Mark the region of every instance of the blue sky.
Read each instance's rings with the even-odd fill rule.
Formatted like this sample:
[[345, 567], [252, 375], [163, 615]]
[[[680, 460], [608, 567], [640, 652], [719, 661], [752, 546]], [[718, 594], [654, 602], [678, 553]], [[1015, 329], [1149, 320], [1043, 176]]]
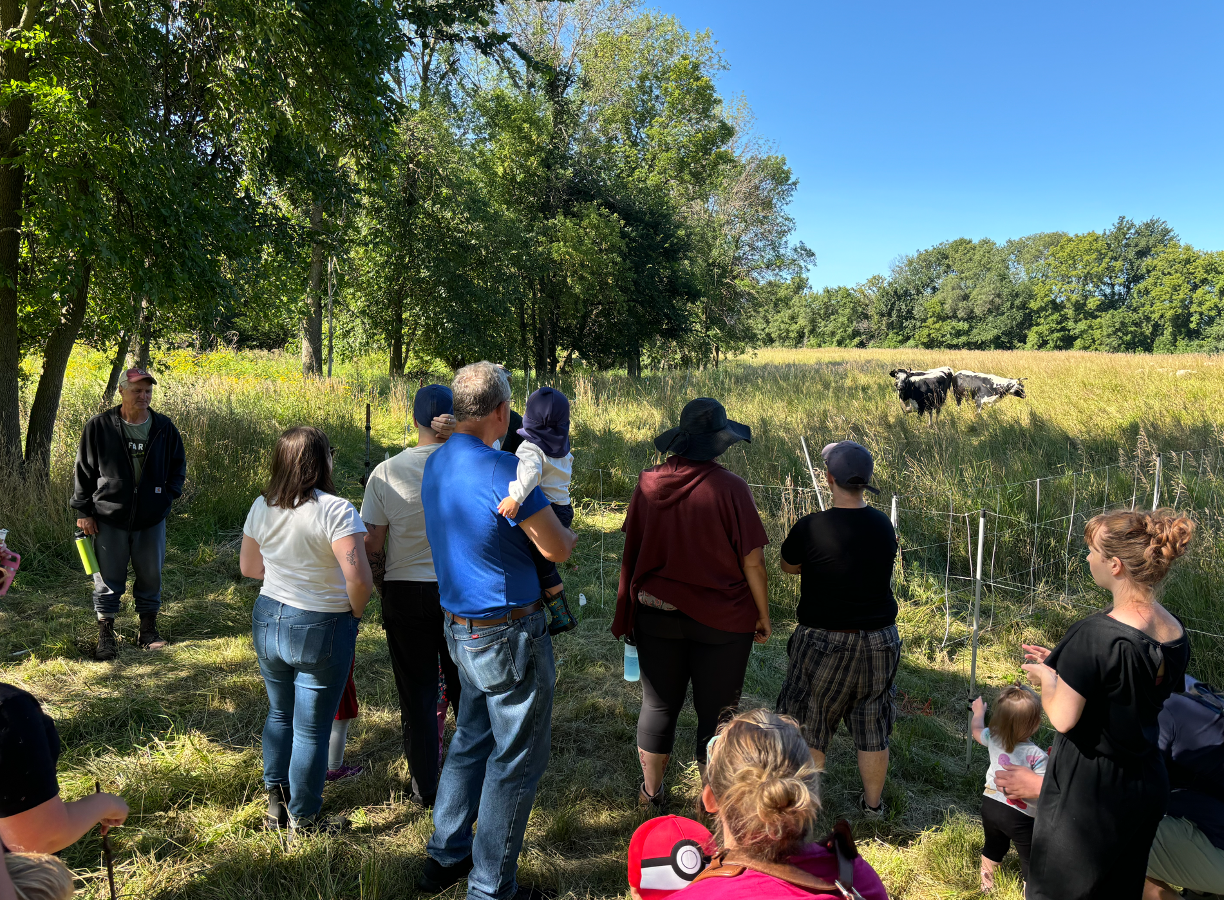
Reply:
[[1202, 249], [1224, 250], [1224, 2], [1217, 0], [1163, 3], [1093, 2], [968, 3], [757, 0], [653, 0], [657, 9], [677, 16], [688, 30], [710, 29], [731, 68], [719, 81], [723, 96], [744, 95], [756, 115], [756, 130], [786, 156], [801, 183], [793, 207], [798, 236], [817, 254], [817, 265], [810, 274], [814, 287], [856, 283], [886, 270], [896, 256], [961, 236], [1002, 240], [1039, 231], [1098, 231], [1120, 216], [1165, 218], [1184, 240]]

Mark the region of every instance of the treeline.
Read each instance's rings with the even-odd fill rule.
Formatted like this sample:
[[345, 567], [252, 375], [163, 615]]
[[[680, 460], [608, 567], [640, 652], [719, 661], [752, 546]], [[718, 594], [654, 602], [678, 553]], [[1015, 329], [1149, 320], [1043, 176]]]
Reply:
[[159, 347], [259, 347], [299, 351], [306, 376], [325, 372], [331, 354], [385, 352], [392, 377], [437, 359], [454, 366], [486, 356], [541, 375], [581, 362], [601, 367], [700, 364], [752, 344], [760, 285], [801, 274], [811, 254], [790, 242], [793, 223], [785, 209], [797, 185], [784, 159], [752, 137], [749, 110], [723, 101], [713, 81], [724, 65], [709, 34], [689, 34], [675, 19], [643, 10], [635, 0], [389, 0], [300, 0], [256, 5], [230, 0], [144, 0], [117, 6], [107, 0], [0, 4], [3, 97], [0, 106], [0, 456], [44, 478], [68, 355], [79, 341], [113, 355], [113, 375], [99, 402], [106, 403], [125, 364], [155, 362]]
[[1224, 293], [1224, 252], [1204, 252], [1182, 243], [1168, 224], [1156, 218], [1140, 223], [1122, 217], [1109, 229], [1081, 234], [1041, 233], [999, 244], [989, 240], [956, 239], [900, 259], [887, 276], [876, 276], [858, 286], [811, 290], [803, 276], [773, 281], [762, 289], [755, 325], [762, 344], [780, 346], [904, 347], [986, 349], [1074, 349], [1119, 352], [1216, 352], [1224, 349], [1224, 320], [1221, 316]]

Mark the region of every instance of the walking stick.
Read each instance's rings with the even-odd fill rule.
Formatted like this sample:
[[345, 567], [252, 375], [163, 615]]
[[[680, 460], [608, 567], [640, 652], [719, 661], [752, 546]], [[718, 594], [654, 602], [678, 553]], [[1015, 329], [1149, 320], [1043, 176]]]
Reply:
[[[114, 875], [113, 856], [109, 840], [109, 835], [107, 831], [106, 826], [102, 826], [102, 843], [104, 859], [106, 866], [111, 900], [117, 900], [117, 895], [115, 886]], [[100, 793], [100, 782], [95, 778], [95, 793]]]

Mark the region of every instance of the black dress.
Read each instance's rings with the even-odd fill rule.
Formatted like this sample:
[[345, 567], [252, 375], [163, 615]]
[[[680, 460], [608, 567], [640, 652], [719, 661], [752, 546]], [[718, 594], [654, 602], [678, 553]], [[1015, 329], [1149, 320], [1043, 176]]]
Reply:
[[1170, 785], [1158, 747], [1158, 713], [1173, 689], [1183, 684], [1190, 653], [1187, 636], [1163, 645], [1142, 632], [1100, 612], [1074, 624], [1046, 661], [1059, 677], [1087, 700], [1082, 715], [1073, 729], [1056, 737], [1039, 799], [1026, 900], [1140, 900], [1150, 848], [1167, 803]]

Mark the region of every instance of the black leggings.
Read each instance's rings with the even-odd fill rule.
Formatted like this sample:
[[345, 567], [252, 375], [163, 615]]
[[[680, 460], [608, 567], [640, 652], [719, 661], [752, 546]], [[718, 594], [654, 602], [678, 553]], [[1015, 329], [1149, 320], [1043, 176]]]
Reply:
[[1012, 806], [985, 795], [982, 802], [982, 818], [985, 840], [982, 856], [997, 863], [1002, 861], [1009, 848], [1009, 844], [1014, 844], [1019, 857], [1024, 881], [1028, 880], [1030, 855], [1035, 820]]
[[637, 745], [650, 753], [671, 754], [674, 744], [676, 727], [691, 679], [693, 688], [693, 704], [698, 718], [695, 751], [697, 762], [706, 763], [706, 744], [715, 733], [720, 721], [734, 715], [738, 706], [754, 634], [729, 632], [705, 626], [679, 611], [665, 612], [638, 605], [635, 614], [634, 634], [639, 654], [643, 700], [637, 728]]

